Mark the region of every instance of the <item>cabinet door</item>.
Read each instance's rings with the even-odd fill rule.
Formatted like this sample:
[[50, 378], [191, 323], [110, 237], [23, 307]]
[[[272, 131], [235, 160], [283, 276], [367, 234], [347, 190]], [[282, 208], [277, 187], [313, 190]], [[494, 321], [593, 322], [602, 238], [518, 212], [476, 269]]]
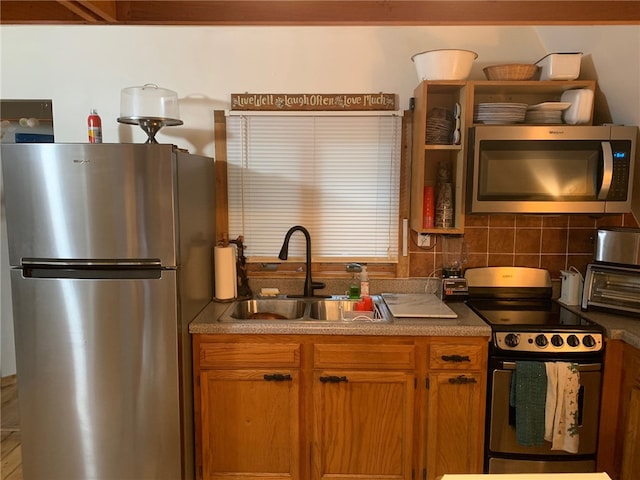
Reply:
[[348, 480], [361, 479], [411, 479], [414, 402], [415, 390], [413, 373], [402, 372], [324, 371], [315, 371], [313, 383], [313, 410], [314, 414], [312, 456], [312, 479]]
[[634, 480], [638, 478], [638, 472], [640, 472], [640, 386], [635, 385], [631, 390], [628, 407], [622, 458], [622, 471], [621, 480]]
[[206, 480], [217, 479], [240, 479], [247, 480], [267, 477], [272, 480], [298, 479], [300, 474], [299, 461], [299, 374], [297, 370], [276, 371], [256, 370], [202, 370], [201, 375], [202, 459], [203, 468], [202, 478]]
[[447, 372], [445, 373], [433, 373], [429, 375], [427, 442], [427, 480], [433, 480], [444, 474], [469, 473], [482, 473], [483, 461], [484, 403], [485, 401], [481, 373]]

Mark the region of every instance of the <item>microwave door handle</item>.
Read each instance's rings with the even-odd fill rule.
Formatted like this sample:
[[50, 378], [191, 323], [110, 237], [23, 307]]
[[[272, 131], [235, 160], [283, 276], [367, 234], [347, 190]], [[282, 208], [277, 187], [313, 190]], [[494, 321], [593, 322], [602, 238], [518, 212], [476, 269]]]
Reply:
[[611, 186], [613, 175], [613, 155], [611, 146], [610, 142], [601, 142], [602, 151], [603, 155], [603, 176], [602, 181], [598, 195], [598, 200], [606, 200]]

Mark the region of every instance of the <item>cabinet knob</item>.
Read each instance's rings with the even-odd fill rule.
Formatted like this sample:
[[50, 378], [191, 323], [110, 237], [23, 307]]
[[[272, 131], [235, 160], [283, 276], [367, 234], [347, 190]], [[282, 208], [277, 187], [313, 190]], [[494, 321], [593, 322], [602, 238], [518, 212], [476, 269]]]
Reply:
[[346, 376], [323, 376], [319, 378], [322, 383], [333, 383], [348, 382], [348, 380]]
[[275, 373], [273, 374], [265, 374], [263, 378], [267, 381], [291, 381], [292, 379], [291, 375], [289, 374], [285, 374]]

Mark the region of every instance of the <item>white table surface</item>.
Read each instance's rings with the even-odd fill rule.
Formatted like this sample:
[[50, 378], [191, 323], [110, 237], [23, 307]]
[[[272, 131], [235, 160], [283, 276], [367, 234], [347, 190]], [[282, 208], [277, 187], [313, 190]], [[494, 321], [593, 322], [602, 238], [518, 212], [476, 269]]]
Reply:
[[605, 473], [535, 473], [531, 474], [446, 474], [441, 477], [441, 480], [552, 480], [611, 480], [609, 476]]

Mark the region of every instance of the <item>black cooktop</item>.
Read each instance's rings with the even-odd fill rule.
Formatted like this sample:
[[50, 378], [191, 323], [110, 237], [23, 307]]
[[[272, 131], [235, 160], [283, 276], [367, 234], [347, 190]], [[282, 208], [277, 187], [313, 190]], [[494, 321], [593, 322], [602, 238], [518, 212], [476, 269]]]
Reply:
[[602, 331], [601, 327], [578, 314], [571, 311], [552, 300], [510, 300], [488, 299], [477, 299], [466, 302], [468, 306], [495, 330], [509, 330], [513, 331], [522, 330], [560, 330], [564, 329], [577, 330]]
[[552, 299], [552, 287], [550, 275], [547, 270], [521, 267], [483, 267], [468, 270], [465, 275], [468, 281], [469, 298], [466, 304], [492, 328], [491, 354], [498, 356], [507, 356], [561, 358], [567, 355], [573, 357], [580, 355], [600, 355], [604, 347], [604, 329], [575, 312], [568, 309]]

